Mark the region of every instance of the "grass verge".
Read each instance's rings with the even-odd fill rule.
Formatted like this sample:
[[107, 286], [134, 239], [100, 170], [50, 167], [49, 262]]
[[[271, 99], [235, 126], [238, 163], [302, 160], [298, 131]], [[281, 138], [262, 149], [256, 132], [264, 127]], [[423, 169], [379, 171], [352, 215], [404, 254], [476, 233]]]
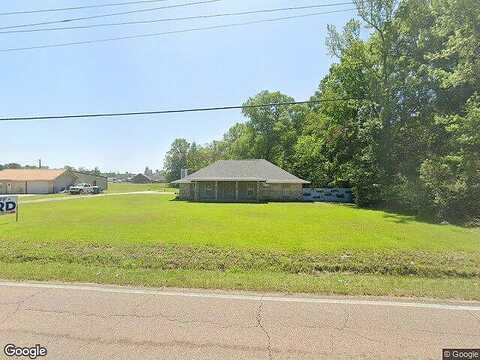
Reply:
[[378, 252], [330, 253], [313, 254], [205, 247], [189, 247], [172, 245], [151, 247], [139, 246], [112, 247], [104, 246], [82, 246], [69, 243], [57, 244], [38, 243], [34, 245], [19, 242], [15, 245], [9, 242], [0, 247], [0, 278], [20, 280], [53, 280], [161, 287], [165, 286], [203, 288], [333, 294], [387, 296], [407, 296], [480, 300], [480, 257], [466, 253]]
[[271, 272], [291, 274], [303, 274], [316, 275], [327, 272], [366, 274], [397, 275], [411, 275], [434, 278], [448, 277], [471, 278], [480, 278], [480, 253], [457, 252], [434, 252], [395, 250], [319, 252], [315, 253], [303, 252], [286, 252], [249, 249], [222, 248], [206, 246], [197, 247], [172, 245], [152, 246], [108, 246], [96, 245], [86, 246], [70, 243], [39, 243], [5, 241], [0, 246], [0, 263], [20, 263], [35, 262], [45, 264], [71, 264], [114, 267], [120, 269], [147, 269], [161, 271], [181, 270], [194, 271], [214, 271]]
[[53, 280], [69, 282], [84, 282], [108, 284], [145, 286], [150, 287], [178, 287], [262, 291], [274, 291], [290, 293], [304, 293], [385, 296], [396, 296], [475, 300], [480, 300], [480, 279], [435, 279], [405, 276], [360, 275], [352, 274], [323, 274], [316, 276], [301, 274], [283, 274], [268, 272], [229, 272], [174, 270], [168, 271], [161, 271], [149, 269], [121, 269], [103, 266], [88, 266], [76, 264], [38, 264], [34, 263], [10, 264], [0, 263], [0, 277], [12, 280], [31, 280], [44, 281]]

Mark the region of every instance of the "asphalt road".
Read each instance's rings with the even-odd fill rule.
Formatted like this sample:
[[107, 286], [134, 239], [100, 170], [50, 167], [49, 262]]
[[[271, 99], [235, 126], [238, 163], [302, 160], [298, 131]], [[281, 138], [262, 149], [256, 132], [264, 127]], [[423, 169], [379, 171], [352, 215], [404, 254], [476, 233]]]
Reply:
[[39, 344], [47, 348], [47, 359], [308, 359], [441, 359], [442, 348], [480, 348], [480, 303], [435, 301], [423, 302], [403, 299], [336, 297], [316, 297], [293, 295], [238, 293], [172, 289], [158, 290], [87, 285], [0, 282], [0, 333], [2, 357], [4, 346], [9, 343], [24, 347]]

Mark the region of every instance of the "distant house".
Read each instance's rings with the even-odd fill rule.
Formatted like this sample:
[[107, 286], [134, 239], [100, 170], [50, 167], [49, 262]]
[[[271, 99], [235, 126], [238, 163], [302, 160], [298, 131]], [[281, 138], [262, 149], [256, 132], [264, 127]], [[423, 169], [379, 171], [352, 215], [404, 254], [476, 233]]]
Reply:
[[107, 181], [106, 177], [69, 170], [63, 169], [6, 169], [0, 171], [0, 194], [42, 194], [57, 193], [67, 189], [72, 185], [79, 183], [88, 183], [92, 185], [98, 186], [103, 190], [107, 189]]
[[132, 177], [129, 181], [129, 182], [139, 184], [143, 184], [156, 182], [149, 177], [145, 175], [140, 173]]
[[165, 176], [159, 173], [154, 173], [153, 175], [149, 176], [149, 178], [156, 182], [161, 183], [166, 183], [168, 182]]
[[310, 183], [293, 175], [273, 164], [263, 159], [253, 160], [224, 160], [218, 161], [192, 174], [172, 183], [179, 184], [180, 190], [179, 195], [180, 199], [196, 201], [222, 201], [233, 202], [256, 201], [298, 201], [303, 199], [303, 185]]

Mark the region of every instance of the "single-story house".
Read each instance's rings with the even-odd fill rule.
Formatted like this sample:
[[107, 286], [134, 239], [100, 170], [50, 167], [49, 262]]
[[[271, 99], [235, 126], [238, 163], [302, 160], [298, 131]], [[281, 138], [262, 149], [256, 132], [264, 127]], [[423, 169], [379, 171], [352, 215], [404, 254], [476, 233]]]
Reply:
[[0, 194], [44, 194], [57, 193], [67, 189], [72, 185], [79, 183], [88, 183], [92, 185], [98, 186], [103, 190], [107, 189], [108, 184], [106, 177], [88, 174], [80, 172], [63, 169], [6, 169], [0, 171]]
[[140, 184], [154, 183], [155, 181], [148, 176], [140, 173], [136, 175], [129, 179], [129, 182], [133, 183]]
[[166, 183], [168, 182], [165, 176], [159, 173], [155, 173], [152, 175], [148, 177], [154, 181], [154, 182], [161, 183]]
[[293, 175], [273, 164], [263, 159], [256, 159], [252, 160], [220, 160], [200, 170], [172, 183], [180, 185], [179, 198], [184, 200], [201, 201], [217, 201], [238, 202], [261, 201], [301, 201], [303, 197], [303, 185], [310, 183]]

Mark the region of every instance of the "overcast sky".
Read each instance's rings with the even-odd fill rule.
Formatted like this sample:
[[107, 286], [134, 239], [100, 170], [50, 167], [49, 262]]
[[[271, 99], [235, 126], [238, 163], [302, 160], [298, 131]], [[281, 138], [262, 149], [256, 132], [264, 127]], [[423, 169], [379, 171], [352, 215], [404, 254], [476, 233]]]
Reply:
[[[325, 41], [327, 24], [342, 25], [355, 14], [350, 11], [341, 13], [219, 30], [55, 48], [0, 53], [0, 65], [3, 72], [0, 89], [1, 117], [12, 116], [137, 111], [225, 105], [237, 105], [264, 89], [281, 91], [299, 100], [306, 100], [312, 94], [334, 60], [326, 52]], [[43, 163], [53, 168], [67, 165], [89, 167], [97, 166], [104, 170], [140, 172], [147, 166], [154, 169], [161, 168], [165, 154], [174, 138], [181, 137], [202, 144], [219, 138], [233, 123], [244, 120], [239, 111], [218, 112], [121, 118], [41, 121], [33, 122], [0, 123], [1, 144], [0, 163], [13, 162], [35, 165], [40, 157]], [[111, 27], [82, 30], [12, 34], [0, 34], [0, 49], [168, 31], [332, 10], [334, 7], [310, 10], [214, 19]], [[238, 11], [341, 2], [330, 0], [223, 0], [214, 3], [182, 8], [155, 11], [96, 19], [87, 21], [48, 25], [50, 27], [165, 18]], [[64, 12], [1, 16], [1, 27], [170, 5], [191, 2], [196, 0], [170, 0], [164, 2]], [[74, 0], [43, 1], [22, 0], [1, 3], [0, 12], [118, 2], [109, 0], [79, 2]], [[336, 9], [353, 7], [347, 4]]]

